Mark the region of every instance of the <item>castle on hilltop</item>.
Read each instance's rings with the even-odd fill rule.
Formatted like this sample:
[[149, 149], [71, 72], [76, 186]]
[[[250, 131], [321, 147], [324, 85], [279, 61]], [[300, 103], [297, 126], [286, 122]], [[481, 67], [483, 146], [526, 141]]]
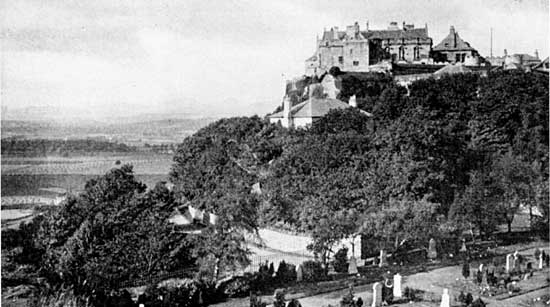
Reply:
[[370, 30], [367, 22], [365, 30], [361, 30], [359, 24], [355, 21], [355, 25], [347, 26], [345, 31], [341, 31], [336, 27], [324, 31], [321, 39], [317, 38], [317, 49], [314, 55], [305, 61], [307, 75], [312, 75], [324, 72], [335, 66], [344, 71], [368, 71], [370, 67], [385, 60], [390, 60], [394, 62], [417, 63], [425, 63], [429, 62], [432, 40], [428, 35], [427, 25], [423, 28], [417, 28], [412, 24], [403, 23], [402, 29], [398, 27], [397, 22], [391, 22], [387, 30]]
[[305, 74], [309, 76], [321, 75], [333, 67], [338, 67], [341, 71], [354, 72], [385, 71], [389, 64], [414, 64], [459, 63], [467, 65], [480, 65], [483, 61], [476, 49], [460, 37], [454, 27], [450, 27], [449, 34], [438, 44], [432, 49], [433, 42], [428, 33], [427, 23], [423, 28], [415, 28], [414, 24], [406, 24], [404, 21], [401, 28], [396, 22], [391, 22], [388, 28], [383, 30], [370, 30], [367, 21], [365, 30], [362, 30], [356, 21], [353, 25], [347, 26], [345, 31], [341, 31], [336, 27], [324, 31], [322, 37], [317, 39], [317, 49], [314, 55], [305, 61]]

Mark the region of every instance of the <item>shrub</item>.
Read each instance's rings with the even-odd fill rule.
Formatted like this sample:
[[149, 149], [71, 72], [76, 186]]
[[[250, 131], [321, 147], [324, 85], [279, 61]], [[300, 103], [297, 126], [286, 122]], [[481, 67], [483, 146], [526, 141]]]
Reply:
[[348, 250], [345, 246], [336, 252], [334, 256], [334, 261], [333, 263], [335, 271], [341, 273], [345, 273], [348, 271], [348, 267], [347, 256]]
[[470, 266], [468, 262], [467, 261], [463, 263], [462, 270], [462, 274], [465, 279], [467, 279], [470, 275]]
[[287, 284], [295, 282], [297, 277], [296, 274], [296, 269], [294, 265], [290, 264], [287, 264], [284, 260], [280, 262], [280, 263], [276, 273], [276, 280], [278, 284], [282, 284], [287, 285]]
[[322, 280], [325, 277], [323, 267], [322, 269], [321, 263], [314, 261], [308, 260], [310, 261], [307, 261], [303, 262], [302, 266], [303, 272], [303, 278], [305, 281], [309, 281], [309, 282]]
[[412, 301], [418, 301], [422, 299], [423, 291], [414, 289], [409, 287], [405, 287], [404, 292], [403, 290], [403, 295], [407, 300]]
[[177, 285], [157, 286], [150, 286], [145, 291], [138, 299], [138, 304], [142, 304], [154, 307], [159, 306], [172, 306], [179, 307], [204, 306], [218, 302], [221, 297], [217, 292], [213, 284], [194, 280], [186, 280], [182, 283]]
[[479, 298], [472, 302], [473, 303], [469, 306], [474, 307], [484, 307], [487, 305], [480, 299], [482, 298]]
[[225, 296], [233, 298], [234, 297], [243, 297], [247, 296], [250, 292], [251, 288], [250, 284], [251, 282], [251, 277], [237, 277], [232, 279], [224, 284], [218, 288]]

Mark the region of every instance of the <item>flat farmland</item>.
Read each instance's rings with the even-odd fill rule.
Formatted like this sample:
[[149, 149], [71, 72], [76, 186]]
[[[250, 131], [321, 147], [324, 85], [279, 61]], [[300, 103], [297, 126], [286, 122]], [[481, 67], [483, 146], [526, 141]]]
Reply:
[[172, 155], [145, 154], [143, 155], [116, 155], [110, 156], [106, 155], [95, 157], [53, 157], [35, 158], [13, 157], [2, 157], [1, 184], [1, 196], [38, 196], [44, 194], [43, 189], [59, 188], [75, 192], [83, 189], [86, 181], [104, 174], [117, 165], [118, 160], [121, 164], [132, 164], [137, 178], [149, 187], [153, 187], [156, 182], [166, 180], [172, 164]]

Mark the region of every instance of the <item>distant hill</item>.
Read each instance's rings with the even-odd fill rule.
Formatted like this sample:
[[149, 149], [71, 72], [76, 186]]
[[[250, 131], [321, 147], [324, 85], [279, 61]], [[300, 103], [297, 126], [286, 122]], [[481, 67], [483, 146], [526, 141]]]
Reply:
[[123, 143], [134, 146], [149, 144], [179, 143], [186, 137], [215, 120], [215, 118], [163, 118], [159, 115], [154, 115], [149, 119], [142, 117], [113, 118], [101, 121], [64, 122], [60, 123], [55, 121], [35, 120], [24, 121], [20, 120], [2, 120], [1, 124], [2, 132], [2, 138], [13, 137], [34, 139], [32, 138], [51, 139], [79, 139], [94, 138]]

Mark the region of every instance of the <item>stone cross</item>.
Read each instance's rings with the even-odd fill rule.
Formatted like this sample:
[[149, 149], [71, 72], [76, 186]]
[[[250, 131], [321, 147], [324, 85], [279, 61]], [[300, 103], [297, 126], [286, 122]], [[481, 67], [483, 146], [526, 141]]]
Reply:
[[380, 250], [380, 254], [379, 259], [380, 259], [379, 263], [379, 267], [382, 267], [386, 265], [387, 264], [386, 261], [387, 263], [386, 256], [387, 258], [386, 251], [384, 250]]
[[433, 259], [437, 258], [436, 242], [432, 237], [429, 242], [428, 253], [427, 255], [429, 259]]
[[542, 252], [539, 256], [539, 262], [538, 267], [539, 269], [543, 269], [544, 259], [543, 260], [543, 255]]
[[379, 282], [377, 282], [373, 284], [373, 297], [372, 295], [373, 301], [371, 307], [378, 307], [382, 305], [382, 284]]
[[402, 296], [402, 292], [401, 288], [402, 276], [398, 273], [394, 275], [393, 280], [393, 296], [396, 298], [401, 298]]
[[358, 273], [357, 264], [356, 258], [353, 255], [350, 259], [348, 267], [348, 274], [356, 274]]
[[513, 254], [508, 254], [506, 257], [506, 273], [510, 273], [510, 271], [514, 269], [515, 265], [515, 259]]
[[296, 269], [296, 276], [297, 276], [296, 280], [297, 282], [301, 282], [303, 279], [303, 269], [301, 264], [299, 264]]
[[441, 302], [440, 307], [450, 307], [450, 297], [448, 291], [449, 290], [445, 288], [443, 291], [442, 298]]

